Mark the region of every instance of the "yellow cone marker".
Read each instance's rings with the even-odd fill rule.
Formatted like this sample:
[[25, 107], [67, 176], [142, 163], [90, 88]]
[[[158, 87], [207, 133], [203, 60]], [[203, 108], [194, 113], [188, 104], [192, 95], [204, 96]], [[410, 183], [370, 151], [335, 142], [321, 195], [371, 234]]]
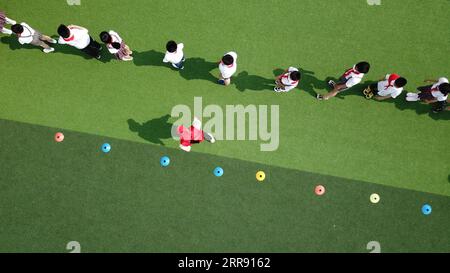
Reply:
[[265, 173], [262, 171], [258, 171], [256, 174], [256, 178], [259, 182], [263, 182], [265, 179]]

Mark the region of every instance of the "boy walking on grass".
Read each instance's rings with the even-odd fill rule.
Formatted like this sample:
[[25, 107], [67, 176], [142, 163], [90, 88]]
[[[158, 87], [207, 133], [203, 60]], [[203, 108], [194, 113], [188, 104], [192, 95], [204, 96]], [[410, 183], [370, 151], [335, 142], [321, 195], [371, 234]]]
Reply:
[[288, 67], [283, 74], [277, 77], [275, 82], [276, 86], [274, 89], [275, 92], [288, 92], [298, 86], [298, 84], [301, 78], [301, 74], [297, 68], [293, 67]]
[[97, 59], [101, 59], [100, 53], [102, 48], [100, 44], [93, 39], [89, 34], [88, 30], [82, 26], [72, 25], [66, 26], [62, 24], [58, 28], [58, 33], [60, 37], [58, 41], [59, 44], [66, 44], [74, 47], [82, 51], [92, 57]]
[[407, 80], [405, 78], [401, 77], [397, 74], [388, 74], [378, 82], [370, 85], [363, 91], [363, 93], [367, 99], [374, 98], [379, 101], [398, 97], [402, 92], [404, 87], [407, 83]]
[[181, 43], [177, 44], [175, 41], [171, 40], [166, 45], [166, 51], [167, 49], [165, 56], [163, 60], [164, 63], [171, 63], [171, 64], [175, 69], [179, 69], [180, 70], [184, 69], [184, 65], [185, 59], [183, 49], [185, 44]]
[[445, 102], [448, 98], [448, 93], [450, 93], [450, 86], [449, 81], [446, 77], [442, 77], [437, 80], [424, 80], [427, 82], [434, 83], [431, 85], [423, 86], [418, 88], [419, 93], [407, 93], [406, 101], [420, 101], [424, 102], [428, 104], [438, 102]]
[[222, 57], [222, 58], [219, 64], [219, 68], [220, 72], [218, 83], [227, 86], [231, 83], [231, 78], [235, 73], [237, 69], [237, 53], [232, 51], [227, 53]]
[[317, 97], [318, 100], [327, 100], [330, 98], [334, 97], [339, 93], [344, 91], [360, 83], [363, 79], [364, 75], [368, 73], [370, 69], [370, 64], [364, 61], [358, 63], [348, 70], [342, 75], [337, 83], [331, 80], [327, 84], [333, 89], [328, 94], [322, 95], [318, 94]]
[[54, 48], [49, 46], [48, 44], [56, 44], [57, 42], [56, 40], [51, 38], [32, 28], [26, 23], [22, 22], [21, 24], [14, 24], [11, 28], [12, 32], [16, 34], [18, 38], [19, 43], [23, 45], [26, 44], [30, 44], [35, 46], [42, 47], [44, 53], [49, 53], [54, 51]]

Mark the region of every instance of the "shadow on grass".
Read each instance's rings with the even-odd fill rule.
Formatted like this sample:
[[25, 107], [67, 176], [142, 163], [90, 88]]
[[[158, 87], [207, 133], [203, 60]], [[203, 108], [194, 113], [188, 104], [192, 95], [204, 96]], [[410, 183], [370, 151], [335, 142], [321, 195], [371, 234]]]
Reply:
[[145, 140], [155, 144], [166, 145], [162, 141], [162, 139], [168, 139], [172, 137], [171, 131], [172, 129], [172, 123], [169, 122], [170, 115], [166, 115], [159, 118], [153, 119], [143, 123], [139, 123], [133, 119], [128, 119], [127, 121], [129, 128], [129, 130], [133, 132], [138, 134], [138, 136]]
[[211, 72], [214, 69], [218, 67], [218, 63], [214, 62], [206, 61], [204, 58], [195, 57], [191, 58], [186, 58], [183, 70], [179, 70], [180, 75], [187, 80], [203, 80], [212, 82], [217, 83], [218, 78], [214, 76]]
[[243, 92], [247, 90], [259, 91], [268, 90], [273, 90], [274, 86], [275, 86], [274, 81], [274, 79], [267, 79], [263, 77], [249, 74], [247, 71], [242, 71], [236, 76], [232, 78], [232, 84], [234, 84], [239, 91]]
[[133, 61], [136, 66], [167, 66], [167, 64], [163, 63], [164, 53], [159, 52], [154, 50], [144, 51], [142, 52], [135, 50], [133, 52]]
[[184, 69], [180, 70], [175, 68], [169, 63], [164, 63], [163, 61], [165, 53], [153, 50], [143, 51], [145, 52], [134, 51], [133, 55], [134, 57], [134, 64], [137, 66], [147, 66], [166, 67], [174, 71], [179, 72], [180, 76], [187, 80], [204, 80], [216, 83], [217, 78], [212, 75], [211, 71], [219, 65], [214, 62], [209, 62], [202, 58], [196, 57], [190, 58], [186, 58], [184, 65]]
[[32, 49], [37, 50], [42, 50], [42, 48], [28, 44], [22, 45], [18, 42], [18, 39], [14, 36], [4, 36], [6, 37], [1, 37], [0, 40], [3, 43], [8, 45], [11, 50], [28, 49], [28, 50]]

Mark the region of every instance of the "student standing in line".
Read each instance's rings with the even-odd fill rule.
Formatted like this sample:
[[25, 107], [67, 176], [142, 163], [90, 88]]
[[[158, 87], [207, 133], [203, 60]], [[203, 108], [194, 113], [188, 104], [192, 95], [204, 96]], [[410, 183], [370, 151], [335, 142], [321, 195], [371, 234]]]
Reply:
[[101, 57], [100, 53], [102, 48], [100, 44], [93, 39], [89, 34], [88, 30], [86, 28], [75, 25], [66, 26], [62, 24], [58, 28], [58, 33], [60, 37], [58, 41], [59, 44], [66, 44], [74, 47], [82, 51], [93, 58], [100, 59]]
[[30, 44], [35, 46], [42, 47], [44, 53], [49, 53], [54, 51], [54, 48], [49, 46], [49, 44], [55, 44], [58, 42], [54, 39], [53, 39], [46, 35], [44, 35], [40, 32], [32, 28], [26, 23], [22, 22], [21, 24], [14, 24], [11, 28], [12, 32], [16, 34], [18, 38], [19, 43], [23, 45], [26, 44]]

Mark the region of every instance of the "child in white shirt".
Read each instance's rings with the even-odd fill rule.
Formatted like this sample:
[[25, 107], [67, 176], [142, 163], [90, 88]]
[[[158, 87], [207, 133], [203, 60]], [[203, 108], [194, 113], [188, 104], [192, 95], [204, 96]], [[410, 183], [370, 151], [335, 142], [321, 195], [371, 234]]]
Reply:
[[184, 44], [182, 43], [177, 44], [175, 41], [171, 40], [166, 45], [166, 50], [165, 56], [163, 60], [164, 63], [171, 63], [174, 68], [179, 69], [184, 69], [184, 65], [185, 59], [183, 50], [184, 48]]
[[428, 104], [436, 102], [443, 102], [447, 100], [450, 92], [450, 86], [449, 81], [446, 77], [442, 77], [437, 80], [425, 80], [425, 82], [431, 82], [434, 84], [417, 88], [421, 92], [417, 93], [407, 93], [406, 101], [422, 101]]
[[66, 26], [62, 24], [58, 28], [58, 33], [60, 37], [58, 41], [59, 44], [67, 44], [76, 48], [97, 59], [100, 59], [101, 57], [100, 53], [102, 48], [100, 44], [93, 39], [89, 34], [87, 29], [83, 27], [75, 25]]
[[282, 75], [278, 76], [275, 82], [276, 83], [276, 87], [274, 89], [275, 92], [288, 92], [298, 86], [298, 84], [301, 78], [301, 74], [297, 68], [293, 67], [289, 67]]
[[132, 53], [132, 52], [129, 47], [123, 40], [119, 35], [119, 34], [112, 30], [108, 32], [104, 31], [100, 33], [100, 37], [101, 41], [105, 43], [107, 48], [109, 52], [117, 57], [117, 59], [125, 61], [129, 61], [133, 60]]
[[369, 99], [375, 97], [376, 100], [383, 100], [391, 98], [397, 98], [402, 92], [404, 87], [407, 83], [407, 80], [397, 74], [388, 74], [377, 83], [372, 84], [367, 87], [363, 92], [366, 98]]
[[49, 46], [47, 43], [55, 44], [57, 41], [51, 38], [32, 28], [26, 23], [22, 22], [21, 24], [16, 24], [12, 25], [11, 29], [13, 33], [17, 35], [19, 43], [23, 45], [26, 44], [30, 44], [35, 46], [42, 47], [44, 53], [49, 53], [54, 51], [54, 48]]
[[232, 51], [225, 54], [219, 64], [220, 75], [219, 78], [218, 83], [227, 86], [231, 83], [231, 78], [236, 71], [237, 69], [237, 53]]
[[351, 68], [346, 71], [340, 78], [338, 84], [331, 80], [328, 83], [332, 89], [328, 94], [322, 95], [318, 94], [317, 97], [318, 100], [327, 100], [332, 97], [334, 97], [339, 93], [348, 89], [360, 83], [363, 79], [364, 75], [368, 73], [370, 69], [370, 64], [367, 62], [359, 62]]

